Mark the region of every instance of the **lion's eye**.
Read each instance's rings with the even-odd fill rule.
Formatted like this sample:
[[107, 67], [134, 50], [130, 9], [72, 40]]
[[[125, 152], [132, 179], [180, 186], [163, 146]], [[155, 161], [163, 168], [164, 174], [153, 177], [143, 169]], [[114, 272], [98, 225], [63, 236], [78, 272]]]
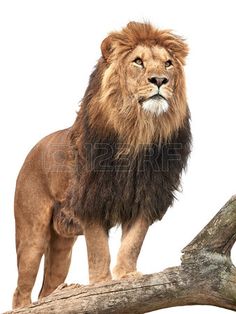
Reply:
[[142, 59], [138, 57], [139, 58], [136, 58], [133, 62], [138, 65], [142, 67], [144, 66]]
[[165, 63], [165, 67], [167, 68], [173, 65], [171, 60], [167, 60]]

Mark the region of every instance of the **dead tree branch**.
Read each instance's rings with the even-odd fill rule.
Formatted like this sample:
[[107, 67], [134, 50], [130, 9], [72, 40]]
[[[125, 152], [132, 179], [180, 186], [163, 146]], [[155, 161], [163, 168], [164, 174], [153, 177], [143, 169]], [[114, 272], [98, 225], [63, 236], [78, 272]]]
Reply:
[[183, 251], [182, 262], [180, 266], [169, 268], [159, 273], [141, 276], [140, 278], [114, 281], [103, 284], [73, 287], [65, 287], [57, 290], [48, 297], [25, 308], [9, 312], [7, 313], [28, 314], [42, 314], [49, 313], [60, 314], [95, 313], [109, 314], [114, 313], [130, 313], [135, 314], [148, 312], [164, 308], [177, 306], [198, 304], [211, 305], [233, 310], [236, 310], [236, 269], [232, 263], [230, 256], [231, 249], [236, 239], [236, 196], [233, 196], [209, 223]]

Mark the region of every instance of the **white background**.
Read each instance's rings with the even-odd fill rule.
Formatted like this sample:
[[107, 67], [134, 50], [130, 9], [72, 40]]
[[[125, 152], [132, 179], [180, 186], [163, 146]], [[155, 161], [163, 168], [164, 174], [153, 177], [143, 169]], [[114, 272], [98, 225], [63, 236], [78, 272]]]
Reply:
[[[14, 234], [13, 199], [16, 177], [26, 155], [33, 145], [44, 136], [56, 130], [70, 126], [74, 121], [79, 102], [83, 95], [90, 73], [100, 55], [100, 43], [109, 31], [119, 29], [131, 20], [141, 21], [148, 20], [157, 26], [163, 28], [170, 28], [187, 39], [190, 49], [186, 67], [188, 101], [192, 113], [193, 151], [187, 173], [183, 178], [183, 193], [178, 195], [179, 201], [170, 209], [161, 223], [156, 223], [151, 227], [144, 244], [139, 261], [139, 270], [144, 273], [158, 272], [169, 266], [177, 265], [180, 261], [180, 251], [202, 228], [209, 221], [236, 190], [236, 150], [235, 139], [236, 127], [235, 120], [236, 106], [235, 95], [236, 51], [235, 34], [236, 24], [234, 0], [215, 1], [163, 0], [108, 1], [42, 0], [17, 1], [7, 0], [0, 2], [0, 134], [1, 142], [0, 169], [0, 312], [11, 308], [11, 298], [16, 284], [17, 276]], [[86, 247], [82, 236], [75, 245], [72, 264], [67, 282], [87, 283]], [[212, 307], [194, 306], [161, 310], [160, 313], [226, 313], [226, 310]], [[112, 264], [114, 262], [119, 242], [120, 232], [115, 229], [111, 234]], [[42, 270], [38, 276], [33, 295], [35, 300], [42, 281]], [[236, 255], [233, 251], [233, 259], [236, 260]]]

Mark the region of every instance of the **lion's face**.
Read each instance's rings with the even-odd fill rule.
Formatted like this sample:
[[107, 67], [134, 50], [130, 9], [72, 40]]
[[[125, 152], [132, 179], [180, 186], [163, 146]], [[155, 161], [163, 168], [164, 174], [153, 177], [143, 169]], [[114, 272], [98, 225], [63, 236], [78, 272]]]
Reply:
[[183, 67], [188, 51], [188, 47], [182, 39], [169, 31], [156, 29], [149, 24], [131, 22], [121, 32], [114, 32], [104, 39], [101, 46], [102, 57], [99, 61], [95, 74], [91, 75], [90, 84], [86, 96], [88, 100], [96, 94], [89, 106], [90, 121], [100, 132], [113, 134], [112, 132], [119, 136], [119, 141], [126, 143], [137, 153], [142, 145], [150, 144], [156, 141], [168, 141], [172, 134], [182, 127], [185, 120], [188, 116], [188, 109], [186, 100], [184, 71]]
[[124, 86], [127, 95], [139, 106], [145, 111], [155, 115], [159, 115], [167, 111], [169, 107], [169, 103], [174, 93], [176, 76], [179, 66], [170, 54], [166, 49], [157, 45], [152, 47], [149, 47], [140, 45], [133, 50], [126, 58], [123, 62], [123, 67], [119, 67], [123, 73], [123, 77], [126, 82]]

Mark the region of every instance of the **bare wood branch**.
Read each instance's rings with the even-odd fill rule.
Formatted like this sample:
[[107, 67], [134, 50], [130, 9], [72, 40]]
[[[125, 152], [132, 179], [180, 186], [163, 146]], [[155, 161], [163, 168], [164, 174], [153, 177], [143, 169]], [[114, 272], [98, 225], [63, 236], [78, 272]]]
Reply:
[[236, 269], [232, 263], [230, 257], [230, 252], [236, 238], [236, 196], [233, 196], [209, 223], [183, 251], [182, 262], [180, 266], [169, 268], [159, 273], [141, 276], [140, 278], [114, 281], [103, 284], [84, 286], [61, 287], [48, 297], [25, 308], [5, 313], [34, 314], [40, 314], [51, 313], [55, 314], [96, 313], [108, 314], [115, 313], [131, 313], [133, 314], [144, 313], [168, 307], [197, 304], [212, 305], [232, 310], [236, 310]]

